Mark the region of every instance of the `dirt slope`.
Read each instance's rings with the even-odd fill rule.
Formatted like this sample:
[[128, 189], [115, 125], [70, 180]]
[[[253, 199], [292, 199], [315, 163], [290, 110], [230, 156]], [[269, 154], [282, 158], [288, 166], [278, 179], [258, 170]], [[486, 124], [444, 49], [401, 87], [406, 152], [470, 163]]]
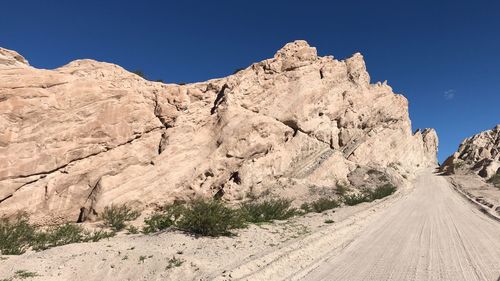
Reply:
[[447, 181], [442, 177], [429, 173], [425, 173], [418, 177], [414, 191], [387, 209], [381, 212], [377, 219], [372, 221], [365, 227], [365, 231], [351, 244], [341, 252], [322, 263], [303, 279], [308, 280], [440, 280], [497, 280], [500, 275], [500, 224], [482, 214], [451, 189]]

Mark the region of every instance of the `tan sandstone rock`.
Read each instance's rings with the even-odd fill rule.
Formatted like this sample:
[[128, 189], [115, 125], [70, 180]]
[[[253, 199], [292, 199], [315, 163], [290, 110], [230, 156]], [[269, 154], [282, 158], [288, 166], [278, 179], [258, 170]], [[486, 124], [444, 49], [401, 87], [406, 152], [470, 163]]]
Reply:
[[436, 165], [437, 136], [434, 130], [428, 129], [412, 134], [406, 97], [392, 93], [392, 88], [385, 83], [371, 84], [362, 55], [356, 54], [345, 60], [317, 56], [316, 49], [303, 41], [295, 41], [284, 46], [273, 58], [256, 63], [228, 77], [184, 85], [165, 84], [147, 81], [115, 65], [91, 60], [78, 60], [51, 71], [31, 68], [20, 54], [0, 48], [0, 215], [11, 216], [19, 211], [28, 212], [35, 223], [46, 224], [92, 219], [107, 205], [129, 203], [141, 208], [147, 208], [175, 200], [186, 200], [195, 196], [217, 196], [234, 202], [265, 193], [294, 197], [306, 196], [309, 186], [333, 188], [338, 181], [348, 181], [348, 175], [360, 166], [412, 173], [416, 168]]
[[482, 132], [464, 140], [460, 145], [457, 152], [447, 158], [445, 162], [441, 165], [440, 170], [443, 172], [452, 174], [457, 172], [457, 170], [471, 171], [478, 174], [480, 176], [487, 179], [500, 172], [500, 124], [491, 129]]

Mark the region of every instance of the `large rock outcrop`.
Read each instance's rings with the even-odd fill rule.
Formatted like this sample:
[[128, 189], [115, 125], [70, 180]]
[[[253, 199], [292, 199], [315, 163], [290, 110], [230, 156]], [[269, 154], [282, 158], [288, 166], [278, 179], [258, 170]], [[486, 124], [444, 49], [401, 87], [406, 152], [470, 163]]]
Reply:
[[440, 168], [441, 171], [449, 174], [453, 174], [460, 170], [473, 172], [484, 178], [488, 179], [500, 172], [500, 124], [498, 124], [493, 129], [484, 131], [465, 139], [460, 145], [457, 152], [447, 158]]
[[259, 62], [228, 77], [184, 85], [166, 84], [148, 81], [115, 65], [91, 60], [78, 60], [53, 70], [33, 69], [18, 53], [0, 49], [0, 215], [10, 216], [19, 211], [28, 212], [35, 223], [46, 224], [92, 219], [105, 205], [127, 203], [146, 208], [177, 199], [185, 200], [197, 196], [216, 196], [232, 202], [266, 193], [298, 196], [306, 194], [311, 186], [335, 186], [336, 181], [347, 181], [349, 173], [361, 166], [412, 172], [417, 168], [436, 165], [437, 135], [430, 128], [412, 134], [406, 97], [392, 93], [392, 88], [385, 83], [371, 84], [362, 55], [356, 54], [345, 60], [337, 60], [330, 56], [322, 57], [304, 41], [295, 41], [284, 46], [273, 58]]

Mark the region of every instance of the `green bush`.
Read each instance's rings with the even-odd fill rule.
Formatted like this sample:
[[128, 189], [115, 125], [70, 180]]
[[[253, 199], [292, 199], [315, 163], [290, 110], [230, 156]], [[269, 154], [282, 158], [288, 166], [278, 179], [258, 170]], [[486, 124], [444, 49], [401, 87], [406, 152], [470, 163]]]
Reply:
[[132, 226], [127, 227], [127, 234], [137, 234], [139, 233], [139, 229], [137, 227], [130, 225]]
[[15, 218], [14, 222], [4, 218], [0, 220], [0, 252], [4, 255], [19, 255], [25, 252], [33, 238], [35, 234], [35, 228], [29, 224], [28, 217], [25, 215], [20, 215]]
[[102, 239], [109, 238], [115, 236], [116, 234], [115, 232], [111, 231], [95, 230], [97, 231], [89, 232], [86, 231], [82, 241], [80, 242], [96, 242]]
[[84, 230], [79, 226], [70, 223], [59, 226], [53, 227], [45, 231], [37, 232], [32, 243], [33, 250], [38, 251], [47, 249], [53, 247], [74, 243], [81, 242], [84, 236]]
[[301, 209], [305, 211], [306, 213], [311, 212], [321, 213], [321, 212], [339, 207], [340, 205], [338, 201], [332, 198], [321, 198], [317, 200], [310, 203], [304, 203], [301, 205]]
[[133, 210], [129, 207], [125, 205], [117, 206], [112, 205], [105, 208], [101, 216], [106, 226], [110, 227], [115, 231], [120, 231], [126, 227], [126, 221], [131, 221], [135, 219], [140, 216], [140, 212]]
[[499, 188], [500, 188], [500, 173], [497, 173], [489, 179], [488, 182]]
[[182, 230], [196, 235], [207, 236], [212, 236], [214, 237], [224, 235], [224, 236], [231, 235], [230, 229], [241, 228], [245, 226], [244, 218], [238, 210], [234, 210], [228, 207], [220, 200], [216, 200], [196, 199], [190, 203], [176, 223], [177, 227]]
[[368, 194], [364, 193], [359, 193], [361, 194], [348, 194], [343, 196], [343, 202], [347, 205], [352, 206], [365, 202], [370, 202], [371, 200], [371, 199]]
[[143, 228], [142, 232], [146, 234], [161, 231], [173, 226], [175, 226], [177, 222], [180, 218], [186, 211], [186, 207], [177, 203], [170, 205], [164, 206], [161, 210], [157, 211], [148, 217], [144, 222], [147, 225]]
[[86, 242], [96, 242], [102, 239], [111, 237], [116, 234], [113, 232], [107, 232], [100, 230], [93, 232], [85, 231], [81, 226], [73, 224], [68, 223], [63, 225], [55, 226], [43, 231], [38, 231], [35, 235], [31, 243], [33, 250], [38, 251], [45, 250], [50, 248], [64, 245], [68, 244]]
[[282, 220], [287, 219], [297, 214], [297, 210], [291, 207], [291, 201], [286, 199], [269, 199], [262, 202], [258, 202], [246, 203], [242, 204], [240, 210], [246, 221], [254, 223], [269, 222], [275, 220]]
[[39, 273], [33, 272], [32, 272], [24, 270], [17, 270], [15, 273], [15, 277], [22, 279], [31, 278], [39, 276], [41, 276], [37, 274]]
[[27, 215], [23, 215], [18, 217], [13, 221], [9, 221], [5, 219], [0, 220], [0, 252], [5, 255], [19, 255], [24, 253], [30, 247], [36, 251], [44, 250], [53, 247], [74, 243], [96, 241], [114, 236], [114, 232], [105, 232], [100, 230], [92, 232], [86, 231], [80, 226], [72, 224], [66, 224], [49, 228], [45, 230], [39, 230], [29, 223]]
[[136, 70], [131, 72], [141, 77], [142, 78], [146, 79], [146, 76], [142, 70]]
[[396, 187], [393, 185], [388, 183], [381, 186], [376, 187], [374, 190], [369, 192], [370, 199], [373, 200], [379, 199], [383, 198], [392, 194], [396, 191]]
[[383, 198], [392, 194], [398, 189], [393, 185], [388, 183], [377, 187], [373, 190], [367, 189], [363, 190], [363, 192], [358, 194], [344, 195], [343, 198], [344, 203], [350, 206], [356, 205], [360, 203], [366, 202], [370, 202], [374, 200]]
[[166, 266], [166, 270], [176, 267], [180, 267], [184, 262], [184, 260], [174, 257], [172, 257], [172, 258], [168, 260], [168, 265]]
[[336, 193], [341, 196], [343, 196], [348, 192], [350, 191], [350, 188], [347, 186], [343, 184], [339, 183], [337, 183], [336, 186]]
[[459, 169], [465, 166], [465, 162], [462, 160], [457, 160], [457, 161], [453, 163], [453, 168], [455, 169]]

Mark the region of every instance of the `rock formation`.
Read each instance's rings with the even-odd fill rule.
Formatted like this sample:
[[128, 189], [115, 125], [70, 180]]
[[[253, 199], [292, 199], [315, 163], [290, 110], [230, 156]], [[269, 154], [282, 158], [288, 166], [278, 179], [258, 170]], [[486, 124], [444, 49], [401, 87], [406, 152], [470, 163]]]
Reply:
[[271, 58], [257, 63], [228, 77], [184, 85], [166, 84], [148, 81], [115, 65], [91, 60], [78, 60], [53, 70], [34, 69], [15, 51], [0, 49], [0, 215], [11, 216], [19, 211], [28, 212], [35, 223], [46, 224], [93, 219], [106, 205], [128, 203], [141, 208], [147, 208], [175, 200], [186, 200], [195, 196], [209, 196], [235, 202], [266, 193], [292, 197], [305, 196], [311, 186], [334, 187], [338, 181], [348, 181], [348, 174], [360, 167], [375, 167], [396, 177], [403, 171], [410, 173], [418, 168], [436, 165], [437, 136], [432, 128], [412, 134], [406, 98], [393, 92], [386, 83], [371, 84], [362, 55], [358, 53], [345, 60], [337, 60], [330, 56], [322, 57], [304, 41], [296, 41], [286, 45]]
[[457, 172], [457, 170], [471, 171], [486, 179], [488, 179], [500, 172], [500, 123], [493, 128], [493, 129], [482, 132], [466, 139], [459, 146], [458, 151], [446, 159], [446, 161], [441, 165], [440, 170], [445, 173], [452, 174]]

